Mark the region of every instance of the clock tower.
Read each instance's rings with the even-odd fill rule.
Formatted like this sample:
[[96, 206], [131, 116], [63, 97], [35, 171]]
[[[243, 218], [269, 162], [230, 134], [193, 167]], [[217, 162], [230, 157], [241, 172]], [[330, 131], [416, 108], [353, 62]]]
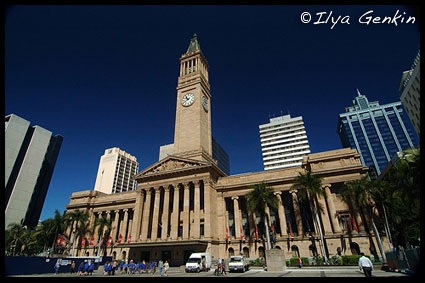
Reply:
[[208, 64], [206, 59], [201, 50], [196, 34], [194, 34], [187, 50], [180, 58], [180, 73], [178, 78], [177, 93], [176, 114], [175, 129], [173, 154], [190, 158], [212, 161], [211, 111], [210, 103], [211, 99], [210, 88], [208, 81]]

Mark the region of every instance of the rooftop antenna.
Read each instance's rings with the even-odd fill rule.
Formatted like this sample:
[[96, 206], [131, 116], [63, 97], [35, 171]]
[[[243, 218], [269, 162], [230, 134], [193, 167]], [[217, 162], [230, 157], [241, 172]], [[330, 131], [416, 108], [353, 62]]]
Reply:
[[357, 93], [360, 98], [361, 94], [358, 88], [357, 89]]

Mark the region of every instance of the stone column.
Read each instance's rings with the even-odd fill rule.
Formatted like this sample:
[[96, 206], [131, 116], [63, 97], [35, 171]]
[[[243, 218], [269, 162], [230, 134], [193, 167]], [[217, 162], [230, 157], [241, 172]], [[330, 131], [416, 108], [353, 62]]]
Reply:
[[118, 225], [119, 217], [119, 210], [115, 210], [114, 213], [115, 211], [115, 218], [113, 224], [111, 236], [114, 242], [117, 240]]
[[132, 225], [134, 217], [134, 209], [131, 209], [133, 213], [133, 217], [129, 220], [128, 227], [127, 240], [127, 242], [131, 235], [131, 242], [135, 241], [136, 240], [132, 234]]
[[297, 190], [291, 190], [290, 192], [292, 196], [292, 199], [294, 208], [296, 223], [297, 223], [298, 235], [303, 235], [303, 229], [301, 215], [298, 201], [297, 194]]
[[330, 219], [327, 208], [325, 200], [322, 196], [318, 195], [317, 194], [317, 199], [320, 206], [322, 208], [319, 213], [320, 213], [323, 225], [323, 234], [327, 234], [332, 233], [332, 227], [331, 229]]
[[[203, 181], [204, 191], [204, 238], [209, 239], [212, 237], [212, 231], [211, 227], [212, 223], [211, 216], [212, 213], [211, 208], [211, 199], [212, 189], [208, 179], [204, 179]], [[217, 214], [218, 213], [214, 214], [217, 215]]]
[[123, 212], [124, 210], [124, 217], [121, 227], [120, 232], [123, 237], [122, 241], [126, 241], [127, 237], [126, 232], [127, 228], [128, 216], [128, 209], [124, 209]]
[[287, 236], [287, 228], [285, 212], [283, 204], [282, 195], [281, 191], [273, 193], [276, 195], [276, 196], [279, 202], [278, 211], [279, 219], [279, 223], [281, 232], [281, 236]]
[[157, 239], [158, 225], [159, 214], [160, 200], [160, 187], [159, 186], [156, 190], [155, 188], [155, 195], [153, 213], [152, 225], [151, 240], [155, 240]]
[[161, 238], [162, 240], [166, 240], [168, 235], [168, 229], [169, 223], [168, 225], [169, 213], [169, 194], [170, 190], [169, 186], [165, 186], [167, 187], [164, 187], [164, 202], [162, 216], [162, 229]]
[[[110, 220], [111, 216], [111, 211], [106, 211], [106, 216], [107, 220]], [[103, 233], [105, 237], [107, 236], [106, 233], [108, 230], [109, 229], [105, 226], [103, 230]], [[108, 240], [107, 238], [106, 240]]]
[[174, 190], [173, 203], [173, 208], [171, 222], [171, 235], [170, 235], [172, 240], [177, 240], [178, 236], [179, 218], [179, 188], [178, 184], [174, 185], [173, 183]]
[[248, 216], [249, 232], [250, 230], [249, 235], [251, 239], [255, 239], [255, 224], [253, 220], [253, 213], [248, 211]]
[[132, 230], [133, 235], [132, 236], [132, 241], [139, 241], [140, 231], [141, 217], [143, 209], [143, 192], [141, 189], [137, 189], [136, 192], [136, 198], [135, 207], [133, 215]]
[[[91, 232], [93, 231], [94, 233], [93, 229], [95, 217], [95, 212], [94, 214], [93, 209], [92, 207], [89, 211], [89, 216], [90, 214], [89, 221], [89, 227], [88, 225], [89, 231], [89, 236], [87, 237], [88, 241], [89, 242], [92, 235]], [[89, 244], [86, 244], [87, 247], [89, 247]]]
[[146, 189], [146, 198], [145, 200], [143, 212], [142, 227], [141, 235], [142, 241], [146, 241], [148, 236], [149, 224], [150, 208], [151, 198], [151, 194], [152, 194], [150, 189]]
[[188, 239], [189, 237], [190, 224], [189, 221], [189, 183], [185, 184], [184, 185], [184, 193], [183, 212], [183, 239]]
[[[95, 243], [98, 243], [99, 241], [99, 232], [100, 226], [96, 226], [94, 231], [94, 235]], [[97, 218], [100, 218], [102, 213], [103, 212], [94, 212], [97, 213]], [[94, 221], [93, 224], [95, 221], [94, 219]]]
[[191, 234], [191, 238], [198, 239], [200, 238], [200, 186], [199, 181], [196, 181], [194, 185], [194, 221]]
[[232, 197], [234, 209], [234, 217], [235, 235], [236, 239], [240, 239], [240, 235], [241, 219], [240, 220], [238, 197]]
[[334, 231], [334, 233], [341, 233], [341, 229], [338, 220], [334, 203], [333, 199], [333, 195], [330, 190], [330, 185], [325, 185], [325, 190], [329, 207], [330, 213], [330, 217]]

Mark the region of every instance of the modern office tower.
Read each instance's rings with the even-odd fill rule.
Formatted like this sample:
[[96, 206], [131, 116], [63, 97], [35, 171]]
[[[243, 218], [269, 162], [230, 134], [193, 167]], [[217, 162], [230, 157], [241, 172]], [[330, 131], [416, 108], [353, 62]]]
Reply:
[[271, 118], [269, 123], [261, 125], [259, 127], [260, 136], [262, 151], [264, 166], [264, 170], [267, 170], [297, 166], [301, 166], [304, 156], [307, 156], [310, 152], [308, 141], [303, 121], [301, 116], [293, 118], [289, 115]]
[[[212, 140], [212, 156], [216, 161], [217, 159], [217, 165], [226, 175], [230, 175], [230, 161], [229, 156], [227, 153], [213, 137]], [[161, 146], [160, 147], [159, 160], [163, 159], [169, 155], [173, 155], [174, 151], [174, 144], [169, 144]]]
[[136, 188], [136, 181], [134, 181], [132, 177], [137, 174], [139, 165], [135, 157], [116, 147], [107, 149], [106, 148], [104, 155], [100, 159], [99, 167], [95, 185], [95, 190], [108, 194], [117, 193], [135, 190]]
[[346, 112], [339, 115], [338, 127], [337, 131], [342, 143], [343, 147], [350, 147], [360, 152], [362, 164], [375, 169], [378, 176], [397, 152], [411, 147], [415, 147], [418, 143], [418, 139], [400, 101], [383, 105], [380, 105], [378, 101], [369, 102], [366, 96], [361, 94], [357, 89], [358, 96], [353, 101], [353, 106], [346, 108]]
[[410, 70], [403, 72], [400, 86], [400, 90], [402, 93], [400, 98], [407, 113], [415, 129], [418, 136], [420, 136], [420, 50], [418, 53], [414, 61]]
[[218, 142], [212, 137], [212, 157], [217, 160], [218, 164], [217, 164], [220, 169], [227, 175], [230, 175], [230, 165], [229, 156], [226, 151], [222, 148]]
[[14, 114], [11, 114], [5, 117], [5, 229], [12, 223], [20, 223], [23, 218], [23, 225], [33, 228], [37, 225], [42, 209], [59, 152], [62, 143], [63, 137], [59, 135], [53, 137], [51, 132], [39, 126], [30, 126], [30, 122]]

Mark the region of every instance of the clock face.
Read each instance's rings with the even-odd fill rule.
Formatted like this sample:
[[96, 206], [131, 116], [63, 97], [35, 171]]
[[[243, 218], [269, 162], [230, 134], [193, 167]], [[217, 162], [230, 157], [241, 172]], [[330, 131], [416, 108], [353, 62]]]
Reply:
[[182, 99], [182, 105], [185, 106], [189, 106], [193, 103], [195, 99], [195, 95], [193, 93], [189, 93], [185, 95], [184, 95]]
[[206, 96], [203, 96], [202, 99], [202, 103], [205, 110], [206, 111], [208, 111], [208, 100]]

